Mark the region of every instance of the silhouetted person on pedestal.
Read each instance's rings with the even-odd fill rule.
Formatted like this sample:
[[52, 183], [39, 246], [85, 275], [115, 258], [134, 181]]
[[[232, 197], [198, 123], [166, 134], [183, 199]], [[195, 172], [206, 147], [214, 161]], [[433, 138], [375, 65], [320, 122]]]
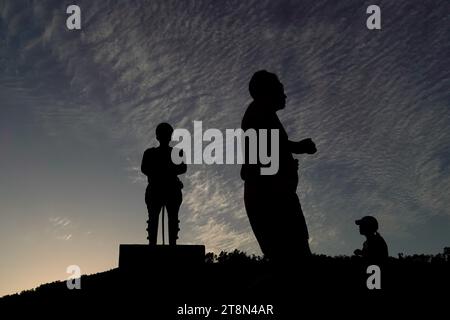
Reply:
[[364, 258], [370, 262], [377, 263], [385, 261], [388, 257], [388, 247], [385, 241], [382, 236], [378, 232], [378, 221], [372, 216], [366, 216], [361, 219], [354, 222], [358, 225], [360, 234], [365, 236], [366, 240], [363, 244], [363, 249], [356, 249], [353, 254]]
[[[254, 74], [249, 84], [249, 90], [253, 100], [248, 107], [244, 115], [241, 126], [244, 131], [250, 129], [279, 129], [279, 171], [274, 175], [261, 175], [261, 164], [250, 164], [246, 161], [241, 170], [241, 178], [245, 181], [244, 192], [245, 205], [251, 226], [262, 251], [266, 257], [273, 261], [286, 261], [298, 258], [303, 258], [311, 254], [308, 242], [309, 237], [304, 215], [296, 191], [298, 183], [298, 160], [294, 159], [292, 154], [313, 154], [317, 151], [315, 145], [310, 138], [298, 142], [290, 141], [287, 134], [276, 113], [285, 107], [286, 99], [283, 85], [275, 74], [262, 70]], [[250, 147], [246, 143], [246, 158]], [[271, 136], [268, 131], [267, 136]]]
[[186, 163], [176, 164], [172, 162], [171, 154], [173, 148], [169, 146], [173, 132], [173, 128], [167, 123], [160, 123], [156, 129], [156, 137], [160, 145], [157, 147], [147, 149], [144, 153], [141, 166], [141, 171], [148, 177], [148, 185], [146, 190], [145, 199], [149, 215], [148, 228], [148, 239], [150, 245], [156, 245], [158, 228], [159, 215], [164, 205], [166, 209], [168, 218], [169, 244], [174, 246], [178, 237], [179, 225], [178, 214], [179, 208], [182, 202], [182, 191], [183, 185], [178, 176], [185, 173], [187, 169]]

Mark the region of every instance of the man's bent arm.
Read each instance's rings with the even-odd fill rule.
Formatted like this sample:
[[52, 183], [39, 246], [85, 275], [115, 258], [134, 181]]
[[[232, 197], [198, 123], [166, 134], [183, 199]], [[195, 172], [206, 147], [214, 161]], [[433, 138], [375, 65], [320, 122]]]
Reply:
[[295, 141], [288, 140], [288, 146], [291, 153], [298, 154], [312, 154], [316, 152], [317, 151], [314, 142], [309, 138], [305, 139], [297, 142]]
[[302, 141], [293, 141], [289, 140], [288, 143], [289, 149], [291, 152], [292, 153], [297, 154], [301, 154], [306, 153], [304, 146], [301, 142]]

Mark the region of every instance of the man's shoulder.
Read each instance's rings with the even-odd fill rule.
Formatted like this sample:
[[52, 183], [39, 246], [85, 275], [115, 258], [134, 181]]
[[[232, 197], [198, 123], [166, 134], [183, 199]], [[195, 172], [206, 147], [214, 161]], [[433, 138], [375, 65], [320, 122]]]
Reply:
[[244, 131], [250, 128], [256, 128], [260, 126], [261, 124], [262, 119], [260, 111], [256, 103], [257, 102], [252, 101], [248, 106], [245, 112], [241, 122], [241, 127]]
[[151, 147], [145, 150], [144, 155], [153, 156], [157, 156], [161, 154], [171, 153], [173, 152], [177, 152], [179, 153], [183, 151], [183, 149], [182, 148], [172, 147], [168, 146], [170, 147], [162, 149], [159, 147]]
[[385, 240], [384, 239], [381, 235], [377, 234], [371, 237], [367, 240], [370, 245], [376, 247], [385, 246], [386, 244]]
[[272, 112], [263, 108], [255, 102], [253, 101], [247, 108], [244, 114], [241, 124], [241, 129], [246, 130], [251, 128], [255, 129], [270, 128], [279, 128], [279, 121], [277, 116], [275, 112]]
[[157, 147], [149, 147], [151, 148], [147, 148], [144, 152], [143, 157], [146, 158], [151, 158], [158, 153]]
[[386, 246], [387, 246], [387, 244], [384, 238], [379, 234], [377, 234], [377, 240], [381, 245]]

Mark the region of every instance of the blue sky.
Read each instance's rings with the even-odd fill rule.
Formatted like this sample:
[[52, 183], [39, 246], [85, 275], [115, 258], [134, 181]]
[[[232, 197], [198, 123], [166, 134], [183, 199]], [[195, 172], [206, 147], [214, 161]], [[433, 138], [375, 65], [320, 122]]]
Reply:
[[[2, 0], [0, 4], [0, 238], [0, 295], [64, 277], [67, 265], [78, 264], [85, 274], [117, 266], [119, 243], [146, 243], [145, 178], [138, 172], [143, 151], [156, 143], [153, 130], [160, 121], [170, 122], [174, 127], [192, 129], [194, 120], [203, 121], [203, 128], [237, 128], [250, 99], [247, 89], [249, 79], [256, 70], [265, 69], [277, 73], [286, 88], [287, 108], [278, 114], [293, 141], [311, 136], [319, 148], [315, 156], [300, 156], [300, 183], [298, 191], [310, 232], [313, 252], [329, 254], [351, 254], [363, 241], [354, 224], [355, 219], [369, 214], [377, 217], [392, 253], [437, 253], [450, 244], [450, 182], [449, 7], [448, 1], [377, 1], [382, 11], [382, 30], [370, 31], [365, 28], [367, 1], [132, 1], [77, 1], [82, 13], [82, 31], [68, 31], [65, 26], [67, 2], [61, 1], [22, 1]], [[184, 201], [180, 212], [181, 224], [180, 243], [202, 243], [211, 251], [239, 249], [260, 254], [243, 207], [243, 185], [239, 177], [239, 166], [227, 165], [217, 166], [191, 165], [184, 178]]]

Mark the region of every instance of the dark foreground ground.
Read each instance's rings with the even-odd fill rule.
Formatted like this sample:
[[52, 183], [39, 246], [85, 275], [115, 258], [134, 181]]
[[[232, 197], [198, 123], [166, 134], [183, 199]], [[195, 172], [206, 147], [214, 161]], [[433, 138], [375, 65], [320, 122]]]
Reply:
[[[126, 271], [115, 269], [81, 277], [81, 290], [68, 290], [65, 282], [56, 282], [43, 285], [35, 289], [0, 298], [1, 315], [10, 314], [18, 318], [23, 314], [53, 318], [76, 317], [80, 319], [121, 315], [126, 319], [291, 319], [335, 317], [358, 318], [399, 316], [403, 318], [423, 312], [444, 311], [449, 300], [450, 259], [447, 255], [427, 256], [410, 256], [402, 258], [391, 258], [386, 264], [381, 266], [381, 290], [368, 290], [366, 282], [370, 275], [366, 273], [367, 264], [356, 258], [315, 256], [307, 263], [291, 263], [281, 266], [274, 266], [256, 257], [248, 257], [239, 252], [216, 256], [208, 255], [205, 265], [190, 267], [181, 265], [156, 267], [149, 270], [136, 270]], [[193, 310], [188, 307], [211, 307], [210, 314], [184, 315], [178, 313]], [[236, 305], [251, 305], [252, 314], [244, 314], [243, 308]], [[268, 311], [267, 305], [273, 305], [273, 314], [263, 314]]]

